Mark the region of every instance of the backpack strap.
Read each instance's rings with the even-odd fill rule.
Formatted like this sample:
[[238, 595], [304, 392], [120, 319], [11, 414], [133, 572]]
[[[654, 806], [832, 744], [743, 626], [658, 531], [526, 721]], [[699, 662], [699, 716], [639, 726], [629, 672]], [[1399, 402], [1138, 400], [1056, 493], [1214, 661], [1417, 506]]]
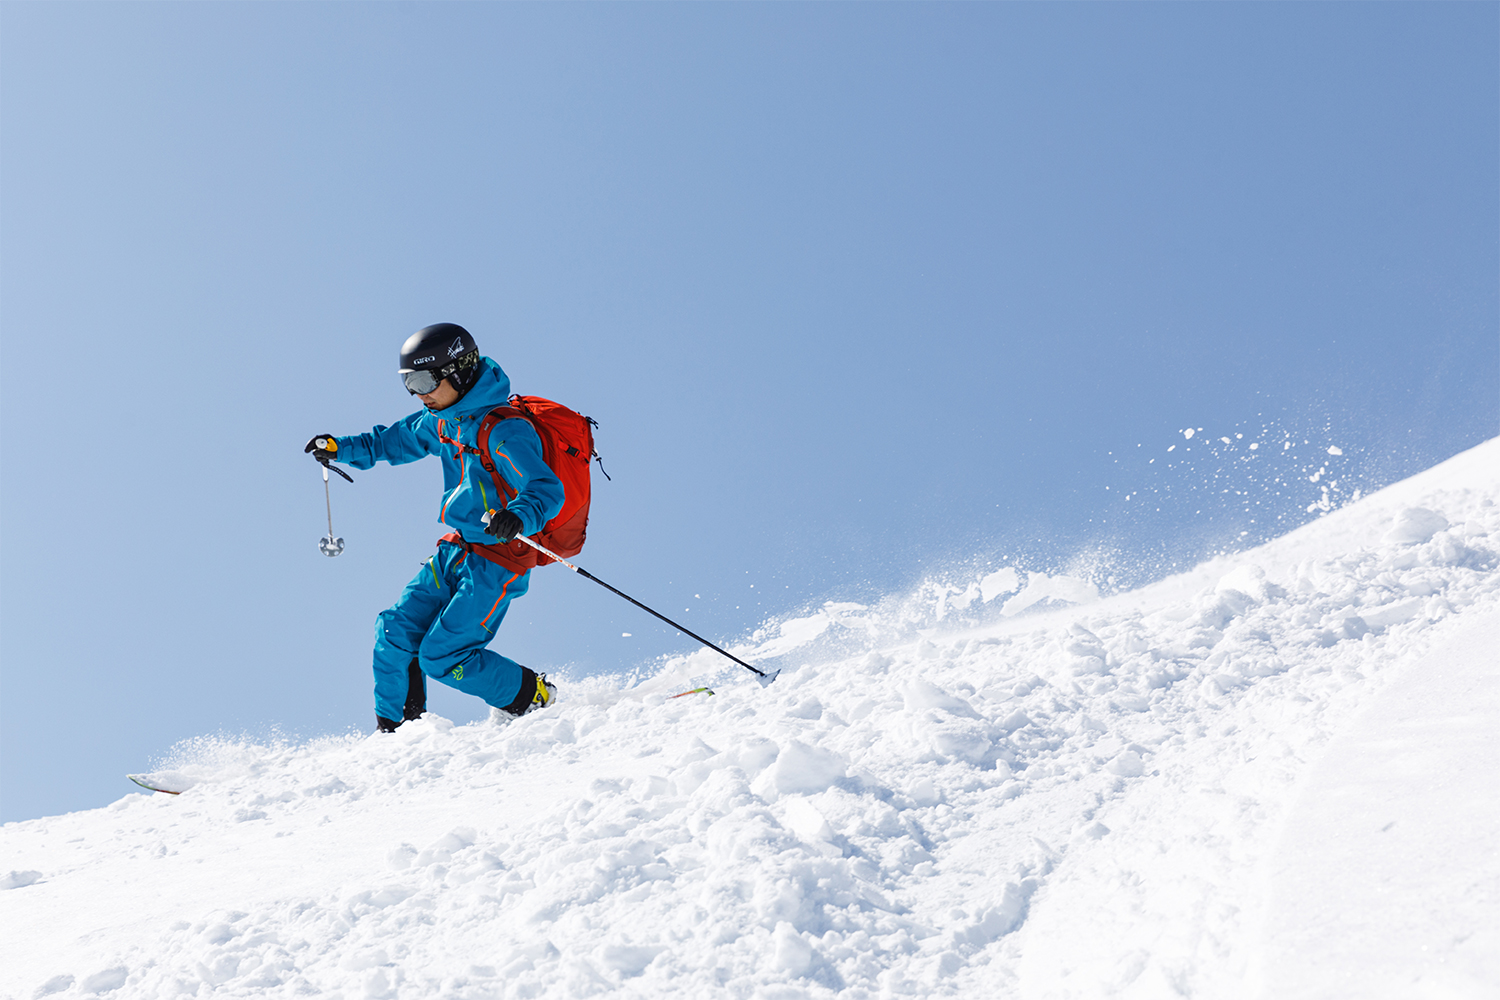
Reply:
[[507, 419], [527, 419], [526, 414], [515, 407], [508, 405], [501, 405], [490, 410], [481, 421], [477, 437], [477, 456], [483, 468], [490, 473], [503, 507], [518, 495], [518, 491], [503, 478], [490, 452], [489, 441], [491, 432], [496, 424]]

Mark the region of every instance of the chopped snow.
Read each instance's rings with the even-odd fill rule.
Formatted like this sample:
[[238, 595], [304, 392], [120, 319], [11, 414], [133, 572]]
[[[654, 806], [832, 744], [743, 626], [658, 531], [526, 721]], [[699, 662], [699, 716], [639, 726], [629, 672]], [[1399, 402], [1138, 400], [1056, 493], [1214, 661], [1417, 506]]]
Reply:
[[[107, 808], [5, 825], [1, 910], [7, 930], [0, 993], [7, 996], [706, 997], [1489, 996], [1500, 982], [1500, 796], [1495, 796], [1496, 647], [1500, 637], [1500, 439], [1267, 544], [1135, 591], [1101, 598], [1088, 580], [1066, 576], [987, 577], [957, 594], [963, 606], [1016, 591], [992, 623], [932, 628], [850, 653], [839, 639], [900, 633], [872, 607], [834, 603], [754, 637], [759, 649], [797, 654], [768, 689], [698, 653], [637, 684], [599, 677], [568, 683], [556, 705], [516, 721], [457, 726], [432, 714], [393, 733], [263, 746], [205, 739], [186, 746], [154, 776], [182, 784], [181, 795], [128, 794]], [[669, 698], [706, 682], [718, 693]]]
[[1086, 603], [1099, 599], [1099, 592], [1095, 584], [1085, 579], [1066, 575], [1048, 576], [1042, 573], [1029, 573], [1025, 587], [1020, 592], [1006, 601], [1002, 607], [1002, 615], [1016, 615], [1047, 599], [1079, 604]]
[[1442, 514], [1423, 508], [1409, 508], [1401, 511], [1394, 520], [1390, 529], [1384, 536], [1385, 541], [1396, 544], [1416, 544], [1429, 541], [1436, 533], [1447, 529], [1450, 525]]
[[986, 604], [1001, 595], [1016, 591], [1020, 585], [1018, 573], [1014, 568], [1006, 567], [987, 575], [980, 580], [979, 585], [982, 599]]

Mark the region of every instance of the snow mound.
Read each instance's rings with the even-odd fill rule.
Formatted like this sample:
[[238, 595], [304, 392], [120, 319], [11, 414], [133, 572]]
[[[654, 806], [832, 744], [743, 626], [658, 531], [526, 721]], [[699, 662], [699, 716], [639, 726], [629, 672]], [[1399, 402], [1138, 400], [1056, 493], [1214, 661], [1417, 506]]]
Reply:
[[[729, 672], [713, 675], [712, 694], [669, 697], [718, 664], [695, 656], [633, 686], [599, 679], [568, 685], [555, 706], [511, 723], [457, 726], [432, 714], [390, 735], [268, 745], [200, 740], [169, 763], [181, 795], [130, 794], [104, 809], [5, 825], [1, 910], [7, 931], [0, 992], [10, 996], [523, 997], [1229, 996], [1255, 992], [1277, 849], [1312, 765], [1392, 680], [1459, 629], [1500, 609], [1500, 441], [1493, 441], [1264, 546], [1131, 593], [1101, 599], [1071, 581], [999, 575], [979, 582], [969, 600], [1064, 598], [1077, 603], [963, 630], [938, 631], [833, 662], [791, 664], [769, 689]], [[784, 652], [867, 609], [836, 605], [759, 643]], [[1467, 933], [1494, 940], [1494, 901], [1471, 909]], [[1470, 818], [1493, 832], [1498, 818], [1494, 805]]]

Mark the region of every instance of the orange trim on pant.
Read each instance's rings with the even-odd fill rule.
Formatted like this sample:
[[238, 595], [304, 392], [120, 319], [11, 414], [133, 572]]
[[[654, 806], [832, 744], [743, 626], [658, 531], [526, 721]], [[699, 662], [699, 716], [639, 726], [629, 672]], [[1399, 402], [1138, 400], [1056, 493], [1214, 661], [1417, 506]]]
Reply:
[[516, 571], [503, 587], [501, 594], [495, 603], [491, 610], [481, 622], [481, 627], [489, 631], [494, 631], [488, 629], [487, 623], [493, 615], [501, 602], [505, 599], [510, 584], [522, 574]]

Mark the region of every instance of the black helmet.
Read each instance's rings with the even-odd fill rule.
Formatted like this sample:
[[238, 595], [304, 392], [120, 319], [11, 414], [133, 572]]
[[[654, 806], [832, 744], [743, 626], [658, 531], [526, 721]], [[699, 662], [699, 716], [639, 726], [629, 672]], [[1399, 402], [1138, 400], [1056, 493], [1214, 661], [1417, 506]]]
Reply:
[[462, 397], [476, 382], [481, 371], [478, 348], [469, 332], [458, 324], [440, 323], [422, 328], [407, 339], [401, 350], [399, 371], [409, 393], [416, 395], [432, 392], [444, 378], [448, 378]]

